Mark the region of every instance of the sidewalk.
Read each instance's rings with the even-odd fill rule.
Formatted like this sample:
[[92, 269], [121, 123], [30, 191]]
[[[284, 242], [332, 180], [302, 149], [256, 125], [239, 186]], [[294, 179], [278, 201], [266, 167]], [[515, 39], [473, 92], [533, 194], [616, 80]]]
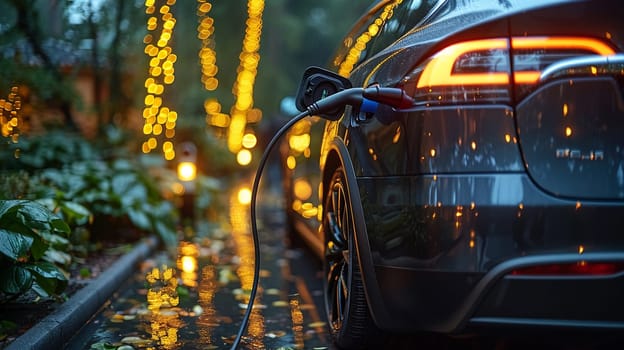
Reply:
[[96, 279], [80, 290], [51, 314], [11, 343], [5, 350], [48, 349], [61, 349], [64, 345], [100, 308], [119, 287], [134, 271], [136, 265], [149, 256], [158, 244], [158, 238], [150, 237], [141, 241], [128, 253], [122, 256]]

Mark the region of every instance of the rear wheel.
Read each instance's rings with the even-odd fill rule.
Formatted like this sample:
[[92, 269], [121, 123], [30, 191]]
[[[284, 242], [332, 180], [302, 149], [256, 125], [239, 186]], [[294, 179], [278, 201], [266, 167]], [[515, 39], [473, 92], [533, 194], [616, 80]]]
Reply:
[[342, 348], [357, 349], [362, 349], [378, 343], [380, 334], [371, 317], [365, 296], [361, 273], [356, 254], [354, 241], [355, 229], [355, 223], [345, 175], [342, 169], [337, 169], [333, 175], [325, 197], [323, 221], [323, 227], [325, 239], [324, 268], [324, 293], [327, 316], [332, 337], [335, 343]]

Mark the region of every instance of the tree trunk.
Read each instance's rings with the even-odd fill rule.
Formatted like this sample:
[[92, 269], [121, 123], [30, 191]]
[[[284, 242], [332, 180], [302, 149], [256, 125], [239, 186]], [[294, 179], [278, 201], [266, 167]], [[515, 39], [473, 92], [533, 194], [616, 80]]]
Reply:
[[122, 63], [120, 57], [120, 50], [122, 31], [122, 23], [124, 16], [124, 0], [116, 0], [116, 8], [114, 24], [114, 35], [110, 49], [110, 82], [109, 86], [110, 104], [108, 123], [113, 124], [116, 118], [123, 115], [122, 111], [123, 101], [123, 92], [121, 70]]
[[104, 121], [104, 116], [102, 100], [102, 74], [100, 70], [99, 55], [99, 41], [98, 28], [94, 18], [94, 11], [92, 3], [88, 2], [88, 13], [87, 22], [90, 36], [92, 40], [91, 59], [91, 66], [93, 77], [93, 95], [94, 107], [96, 115], [97, 125], [97, 132], [99, 135], [102, 129], [101, 127]]
[[[11, 0], [12, 3], [17, 11], [17, 27], [24, 35], [31, 46], [35, 55], [41, 60], [43, 67], [47, 70], [63, 85], [65, 80], [58, 67], [56, 67], [43, 47], [43, 33], [40, 27], [39, 14], [36, 8], [33, 0]], [[63, 94], [56, 90], [53, 94], [53, 98], [58, 105], [63, 115], [66, 126], [73, 131], [79, 130], [73, 119], [71, 108], [73, 103]]]

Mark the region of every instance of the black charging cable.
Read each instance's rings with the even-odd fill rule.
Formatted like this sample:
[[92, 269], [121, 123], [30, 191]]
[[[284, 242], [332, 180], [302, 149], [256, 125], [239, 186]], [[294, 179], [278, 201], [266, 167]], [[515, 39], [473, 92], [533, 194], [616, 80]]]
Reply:
[[[252, 235], [254, 247], [254, 276], [248, 304], [237, 335], [232, 345], [231, 350], [237, 349], [246, 330], [252, 311], [258, 285], [260, 268], [260, 252], [256, 214], [256, 200], [261, 176], [272, 149], [286, 132], [296, 123], [306, 117], [313, 115], [322, 115], [327, 112], [349, 105], [358, 108], [361, 112], [374, 113], [380, 103], [399, 109], [409, 108], [413, 105], [413, 101], [402, 89], [375, 86], [367, 88], [351, 88], [343, 90], [322, 99], [308, 106], [306, 110], [294, 117], [277, 131], [268, 144], [261, 158], [253, 181], [250, 206], [250, 215]], [[337, 120], [340, 116], [323, 116], [329, 120]]]
[[261, 175], [265, 166], [272, 149], [282, 136], [297, 122], [310, 115], [308, 110], [297, 115], [282, 127], [278, 131], [273, 137], [267, 146], [259, 163], [253, 183], [252, 189], [250, 206], [251, 214], [251, 226], [254, 249], [254, 276], [252, 286], [249, 297], [249, 301], [238, 333], [231, 348], [233, 350], [237, 349], [248, 324], [257, 290], [260, 268], [260, 251], [258, 234], [257, 230], [256, 207], [256, 199]]

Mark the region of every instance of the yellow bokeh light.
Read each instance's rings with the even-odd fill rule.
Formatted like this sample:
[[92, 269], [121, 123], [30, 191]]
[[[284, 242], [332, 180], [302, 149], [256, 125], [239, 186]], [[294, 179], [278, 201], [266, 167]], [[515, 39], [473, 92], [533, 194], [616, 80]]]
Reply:
[[251, 133], [248, 133], [244, 135], [242, 141], [242, 146], [245, 148], [250, 149], [255, 147], [257, 143], [257, 139], [255, 135]]
[[204, 108], [207, 113], [211, 114], [220, 113], [221, 111], [221, 106], [217, 100], [215, 99], [207, 99], [204, 103]]
[[182, 195], [185, 193], [185, 189], [184, 185], [178, 182], [176, 182], [171, 185], [171, 190], [174, 194], [178, 195]]
[[261, 121], [262, 117], [262, 112], [261, 110], [256, 108], [251, 108], [247, 113], [247, 122], [250, 123], [257, 123]]
[[178, 177], [181, 181], [191, 181], [195, 179], [196, 177], [197, 172], [195, 164], [192, 162], [180, 162], [177, 169]]
[[312, 195], [312, 188], [309, 182], [305, 179], [300, 178], [295, 181], [293, 188], [293, 191], [297, 199], [299, 199], [303, 201], [308, 200]]
[[242, 204], [246, 205], [250, 203], [251, 201], [251, 190], [248, 188], [247, 187], [240, 189], [238, 192], [237, 198], [239, 203]]
[[236, 156], [237, 162], [239, 165], [245, 166], [250, 164], [252, 159], [252, 155], [250, 151], [247, 149], [241, 149], [237, 154]]
[[207, 13], [211, 10], [212, 6], [210, 3], [202, 3], [204, 4], [200, 4], [200, 6], [198, 8], [199, 11], [203, 13]]
[[216, 114], [210, 115], [207, 119], [209, 120], [209, 124], [218, 127], [220, 127], [224, 128], [229, 126], [230, 122], [230, 116], [226, 114], [222, 113], [218, 113]]
[[[168, 0], [166, 5], [159, 6], [157, 11], [161, 14], [160, 18], [153, 15], [157, 6], [155, 0], [145, 0], [145, 13], [151, 15], [147, 20], [147, 29], [156, 32], [146, 34], [143, 39], [145, 45], [144, 52], [149, 58], [148, 77], [144, 83], [146, 94], [144, 99], [145, 107], [142, 114], [144, 119], [143, 133], [148, 136], [148, 140], [142, 144], [142, 152], [148, 153], [157, 148], [158, 144], [162, 144], [163, 157], [169, 161], [176, 158], [172, 139], [175, 135], [176, 115], [170, 115], [175, 112], [165, 105], [162, 97], [165, 92], [165, 86], [173, 83], [175, 79], [174, 72], [174, 64], [176, 57], [168, 43], [172, 36], [176, 21], [171, 10], [176, 0]], [[152, 43], [158, 38], [156, 45]]]
[[287, 157], [287, 161], [286, 163], [288, 168], [291, 170], [295, 169], [296, 165], [296, 160], [294, 156], [291, 155]]
[[310, 134], [305, 133], [307, 134], [299, 135], [291, 135], [288, 140], [290, 148], [298, 152], [302, 152], [307, 148], [309, 147], [310, 143]]
[[167, 152], [168, 151], [173, 149], [173, 143], [171, 141], [167, 141], [163, 143], [163, 151]]
[[195, 257], [191, 256], [182, 256], [181, 259], [182, 270], [187, 273], [196, 271], [197, 267], [197, 260]]
[[154, 137], [150, 137], [147, 142], [148, 145], [150, 149], [154, 149], [156, 148], [158, 143], [156, 139]]

